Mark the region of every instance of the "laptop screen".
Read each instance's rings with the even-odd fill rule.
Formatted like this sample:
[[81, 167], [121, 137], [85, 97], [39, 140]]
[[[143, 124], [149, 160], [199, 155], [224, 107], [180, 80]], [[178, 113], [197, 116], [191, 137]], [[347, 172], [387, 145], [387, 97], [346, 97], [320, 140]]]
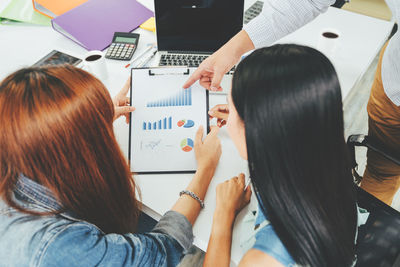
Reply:
[[217, 50], [232, 37], [242, 29], [243, 23], [243, 16], [244, 0], [155, 0], [156, 25], [158, 50], [160, 51], [213, 52]]

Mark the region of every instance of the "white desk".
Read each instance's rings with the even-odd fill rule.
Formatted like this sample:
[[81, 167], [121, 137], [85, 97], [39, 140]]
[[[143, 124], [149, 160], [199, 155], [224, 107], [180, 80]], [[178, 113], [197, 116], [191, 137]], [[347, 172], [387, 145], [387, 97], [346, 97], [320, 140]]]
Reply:
[[310, 46], [316, 48], [320, 34], [324, 29], [331, 28], [337, 29], [341, 33], [340, 42], [333, 58], [332, 59], [339, 77], [342, 90], [343, 101], [354, 85], [362, 76], [370, 65], [388, 37], [394, 24], [392, 22], [376, 19], [344, 10], [335, 8], [330, 8], [327, 12], [314, 20], [297, 31], [281, 39], [278, 43], [293, 43]]
[[[392, 27], [392, 23], [387, 22], [344, 11], [331, 8], [329, 11], [293, 34], [281, 40], [281, 42], [292, 42], [316, 46], [317, 36], [321, 29], [329, 26], [338, 29], [342, 32], [343, 42], [337, 57], [334, 61], [342, 86], [344, 98], [356, 82], [363, 74], [385, 41]], [[0, 25], [0, 80], [12, 72], [22, 67], [30, 66], [53, 49], [59, 50], [81, 58], [87, 51], [48, 27], [24, 25]], [[205, 201], [206, 208], [202, 211], [194, 227], [195, 245], [204, 250], [206, 249], [211, 228], [212, 217], [215, 206], [215, 189], [217, 184], [242, 172], [246, 173], [247, 167], [246, 162], [241, 160], [226, 131], [222, 130], [220, 134], [223, 150], [222, 157], [214, 178], [210, 185]], [[137, 185], [141, 188], [142, 201], [144, 205], [144, 211], [154, 218], [159, 219], [166, 211], [170, 209], [178, 197], [178, 192], [187, 186], [192, 176], [187, 174], [180, 175], [146, 175], [136, 176]], [[129, 76], [129, 70], [124, 68], [125, 62], [107, 60], [107, 67], [109, 71], [109, 78], [104, 82], [113, 96], [118, 92]], [[127, 155], [128, 147], [128, 127], [121, 118], [115, 122], [115, 129], [117, 137], [123, 151]], [[243, 255], [239, 245], [238, 229], [243, 212], [238, 218], [234, 231], [232, 251], [232, 262], [237, 263]], [[153, 33], [139, 29], [135, 31], [141, 34], [136, 56], [140, 54], [148, 44], [156, 41]], [[210, 105], [225, 102], [225, 96], [211, 96]], [[251, 205], [257, 205], [253, 198]]]

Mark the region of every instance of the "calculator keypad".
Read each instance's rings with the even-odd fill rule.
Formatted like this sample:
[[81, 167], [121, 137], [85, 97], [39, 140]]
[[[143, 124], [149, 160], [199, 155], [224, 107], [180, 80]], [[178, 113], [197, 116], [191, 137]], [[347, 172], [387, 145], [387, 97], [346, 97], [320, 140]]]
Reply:
[[106, 54], [106, 58], [112, 59], [123, 60], [129, 60], [131, 59], [136, 48], [134, 44], [116, 43], [112, 43], [108, 49]]
[[262, 11], [264, 3], [263, 1], [257, 1], [245, 11], [244, 18], [244, 24], [246, 24], [251, 21], [251, 20], [259, 15]]

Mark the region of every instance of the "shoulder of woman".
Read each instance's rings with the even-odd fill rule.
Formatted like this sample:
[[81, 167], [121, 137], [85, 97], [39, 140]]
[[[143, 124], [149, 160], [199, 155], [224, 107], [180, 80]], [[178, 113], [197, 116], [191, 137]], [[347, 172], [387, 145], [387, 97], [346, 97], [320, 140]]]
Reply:
[[283, 265], [273, 257], [269, 255], [268, 254], [256, 249], [250, 249], [244, 256], [240, 262], [238, 267], [256, 267], [260, 266], [279, 267], [283, 267]]
[[37, 262], [37, 266], [47, 266], [47, 264], [51, 265], [55, 263], [58, 263], [64, 266], [69, 265], [82, 264], [89, 263], [93, 260], [101, 259], [101, 252], [105, 250], [106, 245], [105, 242], [101, 242], [104, 234], [96, 227], [84, 222], [76, 222], [69, 224], [60, 226], [52, 237], [42, 249], [40, 249], [41, 253], [36, 258]]

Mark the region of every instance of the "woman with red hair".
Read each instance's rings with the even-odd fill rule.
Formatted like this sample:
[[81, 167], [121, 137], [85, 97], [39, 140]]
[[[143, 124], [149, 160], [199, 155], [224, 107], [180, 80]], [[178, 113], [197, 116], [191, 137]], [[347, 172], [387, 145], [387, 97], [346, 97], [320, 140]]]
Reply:
[[[172, 208], [161, 219], [151, 232], [144, 234], [135, 234], [140, 208], [135, 192], [135, 184], [127, 162], [120, 149], [113, 132], [113, 120], [124, 111], [117, 107], [117, 113], [110, 95], [102, 83], [87, 72], [71, 66], [49, 66], [37, 68], [26, 68], [13, 73], [0, 83], [0, 237], [0, 266], [9, 266], [176, 266], [184, 252], [193, 242], [192, 226], [201, 208], [198, 197], [203, 200], [221, 154], [216, 128], [202, 141], [202, 128], [198, 131], [195, 144], [195, 153], [199, 168], [187, 188], [188, 194], [183, 194]], [[119, 101], [113, 101], [117, 106]]]

